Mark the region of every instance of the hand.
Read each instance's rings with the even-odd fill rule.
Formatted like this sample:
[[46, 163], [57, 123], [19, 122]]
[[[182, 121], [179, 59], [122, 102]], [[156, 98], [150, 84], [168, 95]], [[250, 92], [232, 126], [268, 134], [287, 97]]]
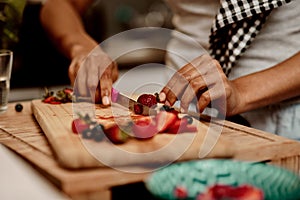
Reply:
[[234, 111], [237, 104], [238, 106], [240, 99], [238, 90], [232, 82], [228, 80], [219, 63], [208, 55], [202, 55], [183, 67], [174, 74], [167, 84], [161, 91], [159, 96], [161, 101], [170, 106], [171, 106], [178, 100], [180, 100], [181, 111], [186, 112], [189, 106], [194, 99], [197, 101], [197, 107], [199, 112], [203, 112], [204, 109], [210, 105], [220, 111], [220, 114], [227, 115], [231, 115]]
[[101, 103], [104, 105], [109, 105], [111, 101], [111, 91], [113, 82], [117, 81], [118, 75], [118, 68], [116, 62], [112, 61], [110, 57], [98, 47], [91, 51], [83, 50], [76, 54], [77, 55], [73, 58], [69, 68], [69, 76], [72, 86], [74, 86], [74, 90], [78, 95], [87, 97], [91, 97], [95, 103]]

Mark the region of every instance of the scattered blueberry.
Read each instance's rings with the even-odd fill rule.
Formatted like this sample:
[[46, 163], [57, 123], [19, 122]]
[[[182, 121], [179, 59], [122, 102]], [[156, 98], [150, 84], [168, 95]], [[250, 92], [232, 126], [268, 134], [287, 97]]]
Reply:
[[167, 112], [175, 110], [174, 108], [166, 105], [164, 105], [159, 109], [162, 111], [167, 111]]
[[82, 137], [85, 139], [92, 139], [93, 138], [93, 134], [91, 130], [92, 129], [87, 129], [82, 132]]
[[15, 106], [15, 110], [18, 112], [21, 112], [23, 109], [23, 105], [19, 103], [18, 102]]
[[94, 140], [97, 141], [102, 141], [102, 140], [104, 137], [103, 127], [104, 128], [102, 125], [98, 124], [91, 130]]
[[193, 122], [193, 118], [190, 116], [187, 115], [183, 117], [186, 118], [188, 123], [188, 124], [192, 124]]

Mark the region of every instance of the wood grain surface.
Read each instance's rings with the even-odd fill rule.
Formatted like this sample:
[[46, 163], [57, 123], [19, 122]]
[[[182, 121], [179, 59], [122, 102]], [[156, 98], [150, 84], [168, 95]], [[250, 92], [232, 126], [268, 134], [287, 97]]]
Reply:
[[[102, 166], [115, 166], [154, 165], [163, 165], [170, 162], [194, 159], [199, 159], [200, 151], [204, 152], [202, 143], [209, 144], [207, 151], [202, 158], [217, 157], [228, 158], [233, 156], [233, 151], [232, 146], [228, 143], [226, 138], [219, 138], [217, 133], [212, 129], [209, 130], [209, 126], [201, 122], [195, 122], [198, 129], [198, 133], [170, 134], [158, 134], [150, 140], [144, 140], [130, 139], [127, 143], [115, 145], [108, 141], [97, 142], [84, 139], [79, 135], [72, 133], [71, 127], [71, 123], [76, 115], [76, 106], [84, 110], [88, 110], [89, 106], [85, 103], [82, 105], [76, 105], [69, 103], [56, 105], [46, 104], [37, 99], [32, 102], [32, 109], [35, 117], [48, 139], [57, 157], [60, 164], [67, 168], [82, 168]], [[101, 124], [108, 125], [111, 123], [117, 123], [118, 120], [125, 120], [128, 113], [124, 107], [116, 107], [100, 108], [96, 106], [92, 106], [93, 111]]]

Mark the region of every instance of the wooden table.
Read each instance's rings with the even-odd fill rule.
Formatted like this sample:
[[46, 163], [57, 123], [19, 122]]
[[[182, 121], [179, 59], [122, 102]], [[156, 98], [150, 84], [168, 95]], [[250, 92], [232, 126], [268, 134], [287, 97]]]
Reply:
[[[127, 185], [133, 185], [139, 189], [132, 189], [135, 192], [140, 189], [141, 183], [150, 173], [128, 173], [110, 168], [106, 167], [91, 168], [85, 169], [68, 169], [59, 165], [48, 141], [32, 113], [30, 103], [32, 102], [21, 102], [24, 107], [23, 111], [18, 113], [14, 109], [15, 103], [11, 103], [6, 113], [0, 114], [0, 142], [18, 154], [25, 159], [44, 176], [46, 177], [63, 192], [73, 199], [112, 199], [114, 196], [114, 189]], [[300, 143], [296, 141], [291, 140], [268, 133], [226, 121], [222, 130], [222, 137], [232, 140], [232, 145], [237, 149], [232, 159], [252, 161], [255, 162], [266, 162], [281, 166], [300, 174]]]

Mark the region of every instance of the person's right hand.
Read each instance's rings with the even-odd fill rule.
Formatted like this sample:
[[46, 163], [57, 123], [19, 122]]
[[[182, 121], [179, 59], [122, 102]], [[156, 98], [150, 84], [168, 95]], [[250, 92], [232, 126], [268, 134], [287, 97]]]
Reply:
[[78, 52], [76, 54], [73, 58], [69, 68], [69, 76], [71, 84], [74, 88], [75, 94], [85, 97], [91, 97], [92, 101], [96, 103], [101, 103], [104, 105], [109, 105], [111, 102], [111, 91], [113, 82], [117, 81], [118, 75], [118, 68], [116, 63], [98, 46], [91, 51], [82, 49]]

